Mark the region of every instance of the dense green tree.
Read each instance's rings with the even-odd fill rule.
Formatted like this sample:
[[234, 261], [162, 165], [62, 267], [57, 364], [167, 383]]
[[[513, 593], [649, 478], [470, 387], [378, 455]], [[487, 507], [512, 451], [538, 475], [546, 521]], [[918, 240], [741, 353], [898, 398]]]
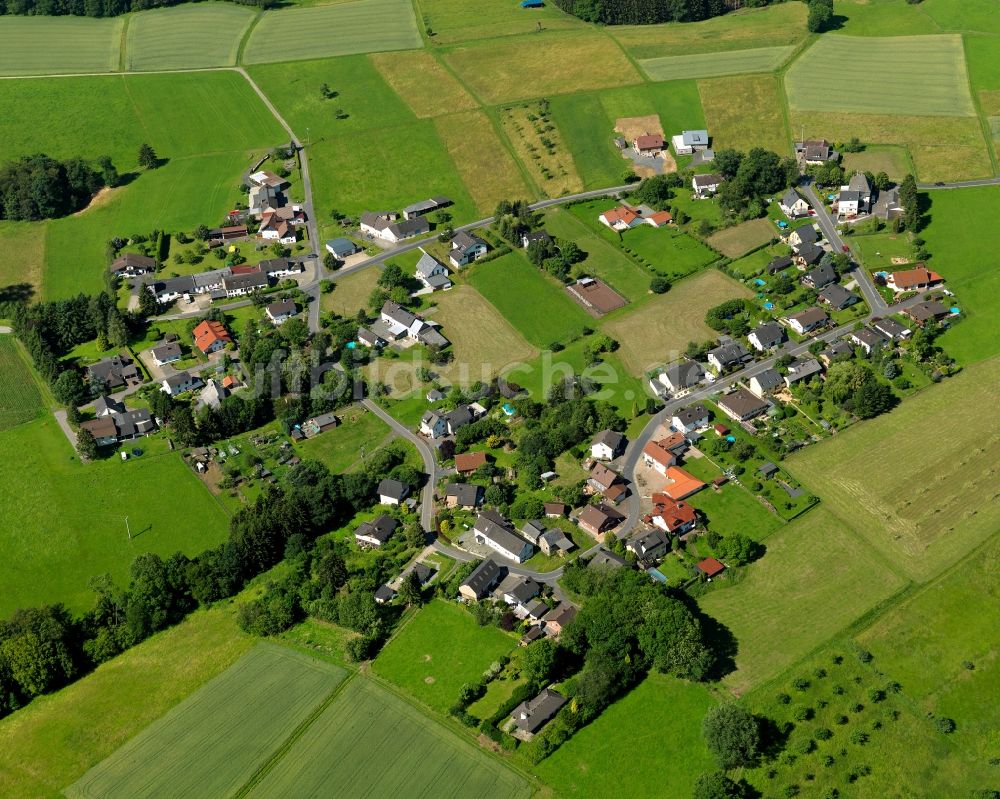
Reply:
[[72, 621], [64, 607], [56, 605], [17, 610], [8, 622], [0, 622], [0, 675], [6, 670], [25, 696], [33, 697], [51, 690], [71, 680], [78, 670], [77, 659], [73, 646], [74, 632]]
[[717, 758], [722, 768], [726, 769], [752, 765], [758, 759], [760, 746], [760, 732], [757, 720], [739, 704], [731, 702], [710, 709], [703, 721], [702, 731], [708, 747]]
[[84, 429], [80, 429], [77, 433], [76, 449], [80, 456], [86, 460], [94, 460], [98, 455], [98, 449], [96, 441], [92, 433], [88, 430]]
[[557, 662], [557, 645], [552, 639], [544, 638], [531, 644], [524, 650], [521, 660], [521, 675], [527, 681], [529, 685], [542, 687], [551, 679]]
[[139, 148], [137, 158], [137, 162], [140, 167], [149, 170], [159, 167], [159, 160], [155, 151], [148, 143], [142, 143]]
[[701, 774], [695, 784], [692, 795], [693, 799], [744, 799], [746, 793], [742, 786], [728, 778], [723, 771]]
[[401, 583], [398, 595], [401, 603], [406, 606], [418, 606], [422, 604], [422, 589], [419, 578], [415, 570], [410, 570], [404, 578]]
[[53, 395], [58, 402], [63, 405], [76, 407], [83, 403], [86, 397], [86, 389], [79, 372], [74, 369], [65, 369], [59, 376], [53, 385]]
[[809, 9], [807, 21], [807, 29], [811, 32], [821, 32], [827, 29], [833, 17], [833, 0], [808, 0], [809, 5]]
[[738, 532], [725, 536], [715, 548], [718, 555], [725, 561], [731, 565], [736, 566], [744, 565], [755, 558], [759, 549], [759, 545], [743, 533]]
[[82, 159], [74, 158], [60, 161], [43, 154], [36, 154], [0, 164], [0, 186], [4, 187], [0, 195], [0, 219], [31, 221], [61, 217], [86, 207], [95, 193], [104, 185], [104, 177]]

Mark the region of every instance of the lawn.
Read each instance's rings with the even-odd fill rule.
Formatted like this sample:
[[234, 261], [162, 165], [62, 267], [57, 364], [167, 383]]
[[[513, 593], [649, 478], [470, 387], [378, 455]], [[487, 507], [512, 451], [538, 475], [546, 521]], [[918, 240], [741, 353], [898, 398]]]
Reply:
[[611, 26], [607, 29], [635, 59], [648, 59], [666, 56], [746, 50], [750, 48], [762, 48], [796, 44], [806, 37], [805, 19], [807, 14], [804, 7], [794, 3], [784, 3], [758, 9], [745, 9], [699, 22], [670, 23], [665, 25]]
[[942, 33], [941, 29], [922, 8], [918, 9], [907, 8], [903, 0], [883, 0], [873, 3], [868, 0], [837, 0], [836, 14], [843, 22], [843, 27], [837, 31], [854, 36], [904, 36]]
[[304, 460], [317, 460], [323, 463], [334, 473], [343, 473], [349, 471], [353, 465], [360, 462], [363, 448], [370, 454], [389, 438], [391, 432], [387, 425], [374, 414], [359, 407], [352, 407], [337, 412], [342, 424], [334, 429], [327, 431], [314, 438], [298, 442], [295, 446], [300, 457]]
[[709, 245], [729, 258], [738, 258], [750, 251], [769, 243], [777, 238], [777, 231], [770, 219], [765, 218], [748, 221], [716, 232], [707, 239]]
[[[788, 70], [785, 82], [790, 108], [799, 111], [819, 111], [841, 113], [868, 113], [954, 117], [976, 115], [970, 92], [961, 37], [956, 35], [895, 37], [852, 37], [833, 34], [820, 37]], [[876, 80], [870, 80], [868, 58], [874, 51], [894, 68]], [[836, 79], [831, 79], [830, 66], [837, 63]], [[819, 84], [825, 85], [823, 91], [815, 90]]]
[[1, 221], [0, 226], [0, 297], [7, 287], [26, 285], [35, 295], [41, 289], [45, 248], [45, 224], [39, 225], [27, 222], [13, 222]]
[[[109, 72], [118, 70], [121, 35], [125, 17], [103, 19], [69, 16], [18, 16], [0, 16], [0, 40], [5, 43], [0, 55], [0, 75], [39, 75], [84, 72]], [[5, 110], [11, 107], [3, 103]]]
[[435, 600], [420, 610], [383, 649], [372, 665], [374, 673], [400, 687], [422, 703], [443, 714], [457, 701], [459, 690], [464, 683], [476, 681], [494, 660], [510, 652], [515, 647], [516, 639], [494, 627], [479, 627], [468, 611], [456, 604], [442, 600]]
[[737, 695], [782, 671], [907, 584], [887, 563], [873, 558], [869, 546], [822, 505], [767, 538], [765, 557], [750, 566], [736, 583], [728, 586], [724, 577], [717, 581], [719, 586], [699, 599], [701, 608], [730, 630], [740, 644], [735, 659], [737, 669], [723, 679], [723, 683]]
[[[990, 405], [1000, 374], [1000, 359], [995, 358], [967, 369], [955, 377], [909, 399], [889, 414], [851, 428], [818, 447], [810, 447], [786, 461], [787, 469], [820, 496], [828, 507], [867, 540], [871, 546], [914, 580], [926, 581], [967, 554], [1000, 527], [1000, 506], [995, 501], [1000, 424], [994, 415], [982, 411]], [[928, 419], [934, 419], [934, 458], [926, 457]]]
[[[700, 734], [701, 719], [716, 702], [704, 686], [653, 673], [624, 697], [609, 707], [593, 722], [579, 731], [553, 754], [534, 768], [535, 772], [561, 796], [601, 799], [609, 796], [688, 797], [699, 774], [715, 769], [715, 764]], [[627, 756], [622, 753], [625, 740], [629, 743]], [[623, 757], [627, 757], [627, 768], [622, 767]]]
[[459, 175], [474, 201], [478, 213], [483, 216], [492, 215], [499, 200], [515, 198], [535, 198], [536, 192], [529, 188], [517, 162], [501, 140], [487, 114], [482, 111], [469, 111], [436, 118], [435, 128], [440, 139], [451, 158]]
[[753, 147], [763, 147], [783, 155], [791, 152], [785, 119], [782, 112], [783, 101], [779, 91], [778, 79], [774, 76], [757, 75], [706, 79], [698, 82], [706, 123], [715, 149], [733, 148], [745, 151]]
[[536, 26], [540, 23], [545, 31], [587, 28], [586, 24], [577, 18], [562, 12], [553, 4], [547, 4], [542, 8], [528, 10], [520, 8], [518, 3], [500, 3], [493, 0], [420, 0], [420, 10], [424, 18], [427, 34], [432, 44], [441, 45], [477, 39], [491, 39], [498, 36], [511, 36], [536, 32]]
[[459, 286], [435, 296], [437, 309], [430, 315], [441, 327], [451, 342], [454, 359], [444, 367], [431, 367], [432, 371], [439, 372], [449, 384], [468, 387], [479, 381], [487, 382], [511, 364], [533, 360], [539, 354], [483, 296], [469, 286]]
[[353, 317], [359, 309], [366, 308], [369, 296], [376, 287], [381, 270], [377, 267], [369, 267], [349, 274], [335, 280], [333, 284], [334, 288], [331, 292], [321, 295], [321, 306], [323, 311], [329, 311], [345, 317]]
[[858, 171], [874, 173], [885, 172], [895, 181], [900, 181], [909, 173], [913, 171], [907, 152], [904, 147], [894, 146], [872, 146], [859, 153], [845, 153], [842, 162], [844, 167], [848, 174]]
[[328, 796], [334, 785], [337, 796], [430, 796], [495, 797], [499, 799], [526, 799], [532, 792], [527, 781], [495, 759], [482, 752], [390, 692], [362, 676], [350, 681], [339, 695], [289, 747], [278, 762], [265, 772], [249, 791], [249, 797], [302, 796]]
[[638, 63], [651, 80], [659, 81], [711, 77], [729, 75], [774, 72], [789, 58], [796, 48], [793, 44], [789, 46], [761, 47], [752, 49], [687, 55], [665, 56], [641, 60]]
[[236, 63], [240, 42], [256, 13], [247, 7], [228, 3], [207, 2], [145, 11], [131, 17], [126, 35], [125, 48], [125, 67], [129, 70], [191, 69], [232, 65]]
[[7, 430], [37, 418], [42, 409], [42, 399], [30, 370], [18, 350], [18, 343], [12, 335], [0, 335], [0, 432]]
[[665, 294], [652, 299], [641, 306], [605, 324], [602, 329], [622, 344], [619, 355], [631, 373], [639, 377], [654, 366], [672, 361], [679, 357], [690, 341], [703, 341], [715, 337], [716, 333], [703, 322], [708, 309], [728, 299], [751, 296], [751, 291], [717, 270], [707, 270], [697, 275], [678, 282]]
[[[77, 612], [88, 608], [94, 599], [86, 583], [93, 576], [109, 571], [120, 583], [125, 580], [131, 560], [141, 552], [153, 551], [165, 557], [179, 550], [191, 556], [225, 539], [229, 523], [226, 514], [176, 453], [144, 456], [124, 463], [115, 458], [82, 465], [51, 414], [43, 418], [0, 433], [0, 459], [18, 467], [7, 470], [0, 486], [0, 502], [7, 532], [0, 542], [0, 561], [3, 565], [0, 616], [5, 616], [17, 608], [61, 600]], [[133, 535], [129, 541], [125, 528], [126, 515]]]
[[436, 58], [427, 51], [416, 50], [412, 51], [371, 54], [369, 58], [391, 87], [411, 108], [416, 116], [423, 118], [437, 116], [476, 109], [478, 104], [452, 74], [446, 70]]
[[196, 611], [179, 624], [152, 637], [102, 665], [92, 673], [52, 695], [34, 700], [29, 706], [0, 721], [0, 744], [7, 767], [0, 769], [0, 794], [7, 796], [61, 796], [62, 790], [216, 675], [224, 671], [251, 647], [254, 641], [237, 630], [233, 604], [221, 604], [211, 609]]
[[638, 85], [600, 91], [552, 97], [551, 102], [552, 119], [565, 140], [584, 186], [589, 189], [620, 185], [624, 170], [629, 164], [613, 144], [615, 122], [618, 118], [658, 115], [666, 135], [685, 129], [699, 129], [705, 127], [697, 87], [694, 81], [674, 81], [667, 83]]
[[316, 658], [271, 643], [259, 645], [95, 767], [65, 791], [69, 799], [92, 797], [132, 797], [139, 793], [189, 795], [196, 792], [216, 796], [233, 796], [267, 760], [280, 753], [286, 740], [317, 711], [345, 677], [347, 672]]
[[931, 193], [930, 222], [920, 235], [926, 239], [928, 248], [934, 255], [932, 267], [946, 277], [948, 286], [956, 293], [966, 318], [938, 339], [938, 343], [962, 364], [970, 364], [1000, 353], [1000, 340], [996, 334], [996, 321], [1000, 308], [1000, 272], [994, 266], [990, 255], [1000, 247], [1000, 231], [995, 223], [1000, 209], [1000, 189], [990, 187]]
[[299, 8], [285, 8], [267, 11], [251, 33], [243, 52], [243, 63], [254, 64], [310, 59], [382, 51], [413, 49], [423, 47], [411, 4], [405, 0], [360, 0], [329, 5]]
[[577, 304], [573, 302], [557, 283], [531, 264], [520, 252], [513, 252], [497, 259], [467, 268], [468, 280], [531, 345], [543, 348], [556, 341], [564, 341], [569, 337], [578, 336], [584, 326], [592, 325], [593, 321]]
[[[459, 46], [445, 51], [443, 58], [472, 92], [486, 104], [498, 104], [557, 94], [619, 86], [641, 82], [642, 78], [616, 44], [608, 37], [598, 32], [563, 33], [550, 31], [535, 36], [500, 39], [472, 46]], [[525, 80], [525, 68], [531, 69], [531, 80]]]
[[689, 499], [690, 504], [705, 514], [709, 528], [723, 535], [739, 532], [757, 541], [763, 540], [782, 527], [784, 523], [781, 518], [767, 509], [750, 492], [735, 484], [727, 484], [718, 491], [712, 490], [704, 490], [696, 494]]

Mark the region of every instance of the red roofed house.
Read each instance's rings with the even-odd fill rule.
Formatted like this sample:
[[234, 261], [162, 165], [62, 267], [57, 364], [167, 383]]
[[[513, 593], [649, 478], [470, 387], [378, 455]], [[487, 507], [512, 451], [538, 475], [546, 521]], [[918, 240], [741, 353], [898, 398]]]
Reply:
[[643, 223], [643, 219], [637, 213], [627, 206], [621, 206], [604, 212], [599, 216], [599, 220], [608, 227], [617, 231], [626, 230]]
[[480, 452], [464, 453], [455, 455], [455, 461], [456, 471], [461, 474], [470, 474], [487, 463], [486, 453], [481, 451]]
[[644, 217], [644, 221], [655, 228], [659, 228], [668, 225], [672, 220], [672, 215], [667, 211], [657, 211], [650, 215]]
[[239, 382], [233, 375], [228, 375], [223, 378], [222, 385], [225, 389], [231, 390], [239, 386]]
[[705, 484], [684, 470], [676, 466], [669, 466], [666, 472], [666, 476], [669, 481], [663, 491], [673, 500], [682, 500], [703, 489]]
[[676, 462], [676, 454], [666, 445], [667, 439], [663, 439], [658, 441], [651, 441], [644, 447], [642, 455], [643, 461], [646, 465], [651, 467], [661, 475], [665, 476], [669, 467], [673, 466]]
[[714, 577], [723, 571], [726, 567], [721, 562], [714, 558], [709, 557], [703, 560], [696, 565], [697, 569], [708, 578]]
[[675, 501], [663, 493], [657, 493], [652, 496], [653, 510], [650, 516], [650, 522], [655, 526], [668, 533], [678, 536], [685, 534], [694, 528], [697, 520], [695, 509], [687, 503], [682, 501]]
[[204, 320], [192, 330], [195, 344], [202, 353], [207, 355], [223, 348], [232, 341], [229, 333], [221, 323], [213, 320]]
[[657, 154], [664, 149], [665, 143], [662, 134], [646, 134], [639, 136], [633, 140], [633, 147], [639, 155]]
[[926, 290], [943, 282], [943, 277], [921, 265], [912, 269], [891, 273], [885, 284], [895, 292]]

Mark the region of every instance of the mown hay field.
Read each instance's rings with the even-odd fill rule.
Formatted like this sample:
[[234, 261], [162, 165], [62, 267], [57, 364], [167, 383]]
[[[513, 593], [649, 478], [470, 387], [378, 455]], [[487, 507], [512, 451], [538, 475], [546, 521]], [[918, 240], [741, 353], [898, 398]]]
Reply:
[[666, 56], [638, 61], [641, 67], [652, 80], [661, 81], [755, 73], [774, 72], [788, 59], [795, 50], [795, 46], [778, 46], [702, 54]]
[[[975, 111], [970, 92], [961, 36], [954, 35], [897, 37], [854, 37], [831, 34], [819, 38], [790, 68], [785, 79], [789, 105], [795, 111], [809, 111], [936, 116], [975, 116]], [[872, 75], [872, 57], [877, 55], [878, 62], [892, 65], [890, 69], [880, 71], [876, 80]]]
[[415, 49], [423, 46], [412, 6], [407, 0], [361, 0], [325, 6], [283, 8], [266, 12], [251, 33], [243, 52], [243, 63], [254, 64], [301, 60], [381, 51]]
[[710, 246], [730, 258], [738, 258], [745, 254], [749, 251], [768, 243], [777, 237], [777, 230], [769, 218], [748, 221], [714, 233], [707, 240]]
[[446, 70], [436, 58], [427, 51], [415, 51], [381, 53], [371, 54], [369, 58], [395, 92], [410, 106], [416, 116], [422, 118], [437, 116], [475, 109], [479, 105], [452, 74]]
[[5, 290], [12, 286], [28, 286], [33, 295], [29, 299], [35, 298], [42, 288], [45, 247], [45, 225], [26, 222], [12, 222], [2, 221], [0, 225], [0, 297], [4, 297]]
[[451, 44], [459, 42], [534, 33], [540, 23], [545, 32], [586, 28], [587, 24], [575, 17], [562, 12], [553, 3], [546, 3], [543, 8], [524, 9], [517, 3], [498, 2], [494, 0], [421, 0], [420, 9], [426, 24], [430, 41], [437, 45]]
[[791, 153], [790, 141], [782, 111], [782, 104], [777, 77], [768, 75], [712, 78], [698, 81], [705, 121], [715, 149], [733, 148], [745, 151], [753, 147], [763, 147], [783, 155]]
[[894, 180], [899, 182], [913, 169], [910, 164], [908, 151], [903, 147], [891, 145], [887, 146], [867, 146], [864, 151], [857, 153], [844, 153], [842, 163], [848, 174], [858, 171], [874, 173], [885, 172]]
[[228, 796], [236, 793], [262, 764], [275, 754], [294, 730], [318, 708], [344, 678], [347, 672], [327, 663], [273, 644], [261, 644], [150, 726], [64, 791], [70, 799], [90, 797], [133, 797], [140, 794]]
[[[964, 370], [958, 375], [910, 399], [889, 414], [851, 428], [819, 446], [809, 448], [785, 461], [789, 470], [820, 497], [829, 508], [868, 541], [871, 546], [913, 579], [924, 582], [957, 561], [1000, 527], [1000, 420], [989, 412], [1000, 376], [1000, 360], [995, 358]], [[927, 450], [932, 440], [933, 457]]]
[[[247, 795], [255, 799], [267, 799], [278, 796], [341, 796], [423, 796], [494, 797], [498, 799], [525, 799], [532, 794], [529, 782], [397, 697], [364, 677], [355, 677], [270, 770], [256, 783]], [[434, 651], [441, 652], [439, 641]]]
[[41, 397], [27, 365], [18, 351], [18, 344], [12, 335], [0, 335], [0, 432], [36, 418], [41, 411]]
[[207, 2], [146, 11], [132, 16], [127, 30], [125, 48], [125, 65], [128, 70], [187, 69], [235, 65], [242, 36], [256, 14], [246, 7], [230, 3]]
[[115, 72], [119, 67], [120, 41], [125, 17], [103, 19], [69, 16], [22, 16], [8, 15], [0, 17], [0, 75], [43, 75], [82, 72]]

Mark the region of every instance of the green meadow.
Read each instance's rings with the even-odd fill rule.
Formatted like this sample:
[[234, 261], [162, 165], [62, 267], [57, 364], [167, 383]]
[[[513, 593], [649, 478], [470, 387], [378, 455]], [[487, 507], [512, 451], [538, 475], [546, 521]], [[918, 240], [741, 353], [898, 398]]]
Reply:
[[667, 56], [639, 61], [640, 65], [652, 81], [674, 80], [776, 71], [795, 51], [795, 46], [779, 46], [732, 51], [689, 55]]
[[0, 75], [39, 75], [84, 72], [115, 72], [119, 65], [120, 41], [125, 19], [121, 17], [106, 19], [66, 16], [21, 16], [7, 15], [0, 18]]
[[130, 20], [125, 43], [125, 67], [129, 70], [189, 69], [235, 65], [241, 39], [256, 15], [250, 8], [231, 3], [205, 2], [151, 10], [134, 15]]

